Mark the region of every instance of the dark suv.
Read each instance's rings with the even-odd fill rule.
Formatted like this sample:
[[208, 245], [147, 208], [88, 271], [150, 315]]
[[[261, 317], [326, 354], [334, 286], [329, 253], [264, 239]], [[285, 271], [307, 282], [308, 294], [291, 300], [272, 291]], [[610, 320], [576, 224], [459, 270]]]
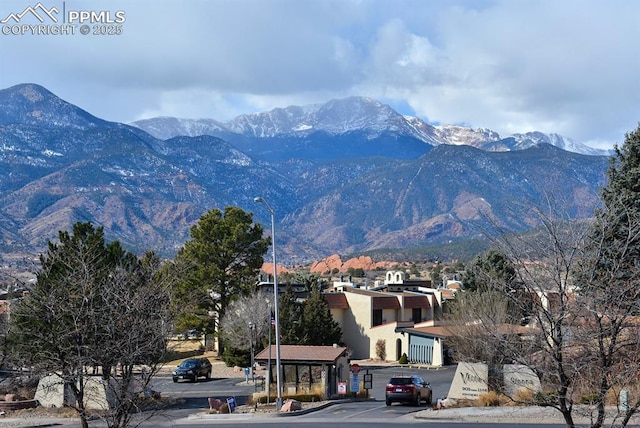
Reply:
[[173, 382], [178, 382], [179, 379], [189, 379], [194, 382], [198, 382], [198, 377], [205, 377], [210, 380], [212, 371], [212, 366], [210, 362], [207, 358], [191, 358], [185, 360], [176, 367], [172, 374]]
[[394, 402], [410, 403], [419, 406], [422, 400], [428, 404], [432, 404], [432, 391], [429, 383], [425, 382], [423, 378], [419, 376], [394, 376], [388, 382], [385, 389], [385, 397], [386, 405], [389, 406]]

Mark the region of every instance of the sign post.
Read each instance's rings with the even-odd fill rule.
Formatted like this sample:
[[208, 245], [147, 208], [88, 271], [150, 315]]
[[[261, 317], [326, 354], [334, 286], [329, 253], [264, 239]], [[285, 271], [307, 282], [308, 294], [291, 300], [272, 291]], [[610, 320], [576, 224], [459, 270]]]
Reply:
[[236, 407], [237, 404], [236, 403], [235, 397], [227, 397], [226, 401], [229, 409], [229, 413], [233, 413], [233, 411]]
[[361, 369], [361, 367], [357, 364], [352, 364], [350, 367], [350, 371], [352, 375], [351, 382], [351, 386], [350, 391], [354, 393], [354, 397], [359, 391], [359, 379], [358, 375]]
[[355, 394], [356, 396], [359, 391], [359, 382], [358, 373], [352, 373], [351, 383], [351, 387], [350, 391]]
[[365, 389], [366, 393], [366, 397], [369, 398], [369, 392], [373, 387], [373, 381], [372, 379], [373, 375], [369, 372], [368, 368], [364, 374], [363, 385], [364, 390]]
[[341, 395], [346, 395], [347, 391], [347, 383], [345, 382], [338, 382], [338, 394]]

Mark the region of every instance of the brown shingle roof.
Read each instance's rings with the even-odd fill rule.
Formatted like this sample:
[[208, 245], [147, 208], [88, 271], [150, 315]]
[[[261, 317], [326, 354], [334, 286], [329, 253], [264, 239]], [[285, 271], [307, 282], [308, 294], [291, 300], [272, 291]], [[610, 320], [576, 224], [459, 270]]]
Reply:
[[[445, 337], [460, 334], [469, 334], [468, 329], [462, 326], [444, 325], [437, 326], [409, 328], [403, 330], [411, 333]], [[539, 333], [539, 329], [512, 324], [505, 324], [507, 323], [496, 326], [497, 330], [500, 334], [530, 335]], [[474, 325], [472, 328], [480, 334], [489, 334], [485, 327], [478, 325]]]
[[[305, 361], [314, 362], [334, 362], [346, 352], [347, 347], [321, 346], [287, 345], [280, 345], [280, 358], [282, 362], [301, 362]], [[255, 356], [255, 360], [267, 361], [269, 356], [269, 349], [268, 347]], [[271, 345], [271, 353], [272, 361], [275, 360], [275, 345]]]
[[447, 337], [452, 335], [452, 326], [444, 326], [433, 326], [423, 327], [409, 328], [404, 330], [406, 331], [421, 334], [425, 334], [433, 336]]
[[353, 288], [349, 287], [344, 289], [345, 293], [350, 293], [368, 296], [374, 297], [381, 296], [388, 296], [388, 293], [383, 292], [358, 288]]
[[372, 310], [387, 309], [399, 309], [400, 305], [398, 299], [394, 296], [388, 297], [372, 297]]
[[408, 309], [419, 308], [426, 308], [430, 307], [429, 299], [425, 296], [418, 296], [414, 295], [410, 296], [405, 295], [403, 298], [404, 307]]
[[349, 305], [345, 295], [342, 293], [325, 293], [323, 295], [330, 309], [348, 309]]

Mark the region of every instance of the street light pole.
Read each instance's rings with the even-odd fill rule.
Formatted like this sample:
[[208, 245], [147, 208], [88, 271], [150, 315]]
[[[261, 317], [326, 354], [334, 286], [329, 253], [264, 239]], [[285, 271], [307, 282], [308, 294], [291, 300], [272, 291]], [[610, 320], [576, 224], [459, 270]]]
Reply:
[[255, 367], [254, 358], [253, 337], [253, 331], [255, 326], [253, 322], [249, 322], [250, 344], [251, 369], [251, 373], [252, 381], [254, 385], [254, 393], [256, 388], [255, 379], [255, 371], [254, 373]]
[[276, 255], [275, 232], [275, 218], [274, 211], [268, 203], [261, 197], [254, 198], [254, 202], [264, 204], [270, 212], [271, 218], [271, 232], [272, 244], [273, 266], [274, 303], [275, 344], [276, 358], [276, 378], [277, 388], [276, 408], [278, 412], [282, 406], [281, 369], [280, 346], [279, 315], [279, 306], [278, 302], [279, 294], [277, 276], [277, 262]]
[[267, 394], [266, 401], [268, 405], [270, 402], [270, 394], [271, 372], [271, 363], [272, 359], [271, 348], [271, 335], [272, 325], [271, 312], [271, 308], [269, 305], [268, 310], [268, 322], [269, 328], [268, 351], [268, 363], [267, 368], [268, 366], [267, 375]]

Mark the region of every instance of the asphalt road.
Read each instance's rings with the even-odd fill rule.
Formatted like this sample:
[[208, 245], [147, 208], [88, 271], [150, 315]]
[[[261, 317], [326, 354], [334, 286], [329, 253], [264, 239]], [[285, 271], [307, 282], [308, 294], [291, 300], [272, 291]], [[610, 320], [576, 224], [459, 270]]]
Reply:
[[[232, 427], [258, 425], [265, 427], [297, 426], [309, 428], [330, 427], [367, 428], [387, 427], [440, 426], [444, 427], [467, 428], [511, 427], [538, 428], [563, 427], [562, 423], [553, 422], [537, 413], [527, 413], [525, 409], [518, 409], [519, 414], [517, 421], [504, 419], [504, 414], [499, 416], [491, 412], [501, 410], [492, 408], [451, 409], [433, 413], [426, 405], [418, 406], [396, 404], [386, 406], [384, 400], [384, 388], [389, 377], [400, 374], [419, 374], [432, 384], [435, 397], [446, 395], [456, 367], [446, 367], [438, 370], [412, 369], [384, 366], [363, 367], [363, 375], [368, 369], [373, 375], [372, 401], [342, 402], [305, 414], [293, 416], [253, 413], [225, 415], [209, 415], [207, 397], [225, 399], [233, 395], [240, 406], [254, 390], [253, 385], [242, 382], [243, 378], [214, 378], [208, 381], [174, 383], [169, 375], [163, 375], [154, 379], [153, 388], [166, 396], [174, 397], [177, 404], [159, 411], [136, 415], [136, 421], [143, 427], [207, 427], [213, 425], [217, 427]], [[59, 420], [5, 421], [0, 418], [0, 427], [55, 426], [77, 426], [77, 420]], [[464, 412], [486, 413], [482, 410], [489, 410], [483, 419], [471, 420]], [[101, 420], [90, 421], [90, 428], [101, 428], [106, 426]], [[439, 412], [441, 417], [434, 417]], [[502, 424], [497, 423], [502, 419]]]
[[[187, 381], [173, 382], [170, 376], [164, 375], [155, 378], [152, 387], [153, 389], [161, 392], [163, 396], [170, 396], [185, 402], [179, 407], [192, 410], [200, 409], [204, 410], [208, 409], [208, 397], [216, 398], [224, 400], [228, 397], [234, 397], [239, 405], [244, 404], [255, 389], [253, 385], [242, 382], [242, 377], [227, 379], [216, 379], [215, 377], [208, 381], [202, 379], [195, 383]], [[373, 399], [384, 402], [386, 382], [393, 376], [402, 374], [407, 375], [418, 374], [431, 383], [434, 401], [439, 397], [447, 394], [456, 368], [452, 366], [429, 370], [424, 368], [407, 368], [383, 366], [363, 366], [360, 375], [361, 379], [366, 372], [373, 374], [373, 389], [368, 393]], [[407, 412], [415, 411], [416, 408], [394, 404], [403, 408], [408, 408]]]

